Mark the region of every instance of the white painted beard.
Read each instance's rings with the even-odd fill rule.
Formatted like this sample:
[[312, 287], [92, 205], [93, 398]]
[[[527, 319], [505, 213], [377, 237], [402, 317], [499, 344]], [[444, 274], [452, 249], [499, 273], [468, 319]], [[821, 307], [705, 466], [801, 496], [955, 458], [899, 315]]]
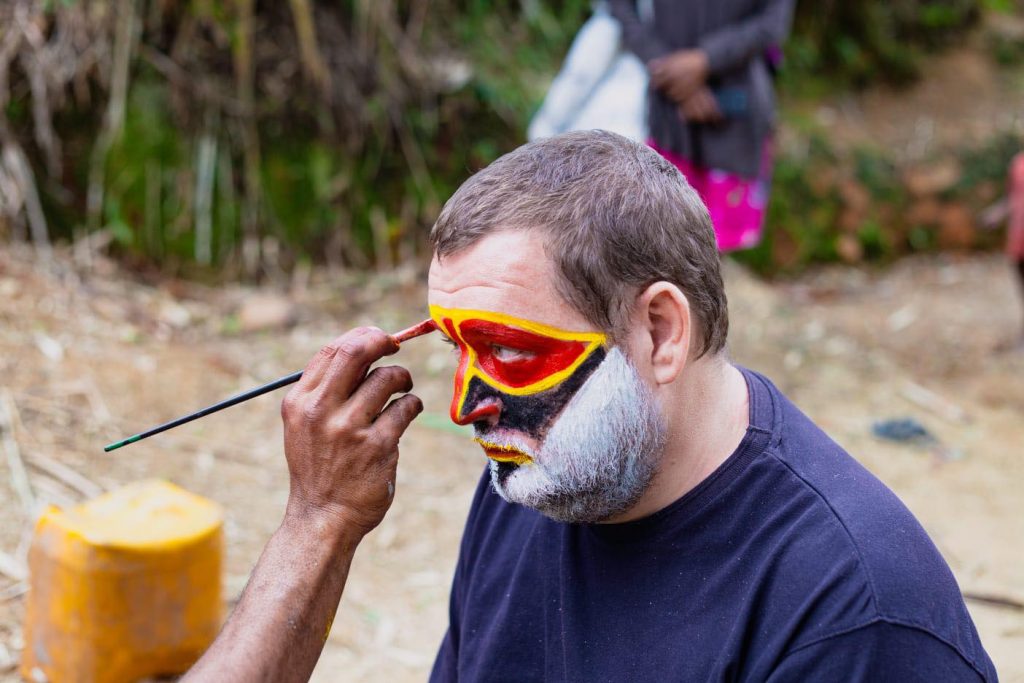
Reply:
[[532, 508], [557, 521], [572, 523], [592, 523], [606, 520], [631, 508], [647, 489], [659, 465], [665, 444], [666, 425], [651, 391], [620, 350], [613, 347], [600, 365], [571, 399], [537, 448], [529, 449], [512, 435], [499, 441], [528, 453], [534, 461], [509, 470], [493, 460], [490, 464], [492, 485], [505, 500]]

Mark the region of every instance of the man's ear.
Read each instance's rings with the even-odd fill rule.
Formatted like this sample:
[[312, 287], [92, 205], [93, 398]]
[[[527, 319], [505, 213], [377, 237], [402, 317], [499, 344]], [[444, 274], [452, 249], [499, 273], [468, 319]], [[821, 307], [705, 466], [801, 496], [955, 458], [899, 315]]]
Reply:
[[643, 337], [640, 347], [650, 354], [646, 360], [656, 383], [664, 385], [673, 382], [681, 373], [687, 362], [691, 346], [692, 320], [689, 299], [676, 285], [661, 280], [649, 286], [637, 297], [633, 320], [638, 327], [637, 332]]

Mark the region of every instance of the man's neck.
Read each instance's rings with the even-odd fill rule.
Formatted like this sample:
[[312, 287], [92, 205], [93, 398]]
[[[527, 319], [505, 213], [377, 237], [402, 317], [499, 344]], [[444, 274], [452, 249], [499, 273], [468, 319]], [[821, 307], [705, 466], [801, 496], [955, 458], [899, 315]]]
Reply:
[[634, 507], [607, 522], [619, 523], [642, 518], [654, 513], [682, 497], [715, 471], [737, 448], [745, 435], [749, 422], [749, 398], [746, 382], [739, 370], [722, 356], [714, 358], [703, 358], [693, 363], [679, 380], [668, 387], [664, 405], [667, 423], [666, 446], [659, 468], [649, 488]]

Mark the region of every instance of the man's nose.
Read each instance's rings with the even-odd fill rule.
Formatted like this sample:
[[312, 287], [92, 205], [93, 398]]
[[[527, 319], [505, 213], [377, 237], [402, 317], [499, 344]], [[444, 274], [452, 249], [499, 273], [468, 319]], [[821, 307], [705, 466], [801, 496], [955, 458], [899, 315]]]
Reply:
[[502, 407], [500, 398], [496, 396], [473, 396], [476, 392], [470, 391], [465, 401], [460, 400], [458, 393], [453, 399], [450, 412], [452, 421], [460, 425], [469, 425], [479, 422], [487, 422], [489, 426], [495, 426], [500, 418]]

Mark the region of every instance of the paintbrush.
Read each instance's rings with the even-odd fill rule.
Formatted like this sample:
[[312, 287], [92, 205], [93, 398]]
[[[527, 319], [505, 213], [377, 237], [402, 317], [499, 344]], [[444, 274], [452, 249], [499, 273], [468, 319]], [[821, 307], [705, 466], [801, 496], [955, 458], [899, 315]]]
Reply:
[[[216, 412], [296, 382], [302, 377], [303, 371], [298, 371], [230, 398], [122, 440], [110, 444], [104, 447], [104, 452], [109, 452]], [[397, 344], [429, 333], [437, 329], [436, 324], [430, 318], [415, 325], [391, 335]]]

